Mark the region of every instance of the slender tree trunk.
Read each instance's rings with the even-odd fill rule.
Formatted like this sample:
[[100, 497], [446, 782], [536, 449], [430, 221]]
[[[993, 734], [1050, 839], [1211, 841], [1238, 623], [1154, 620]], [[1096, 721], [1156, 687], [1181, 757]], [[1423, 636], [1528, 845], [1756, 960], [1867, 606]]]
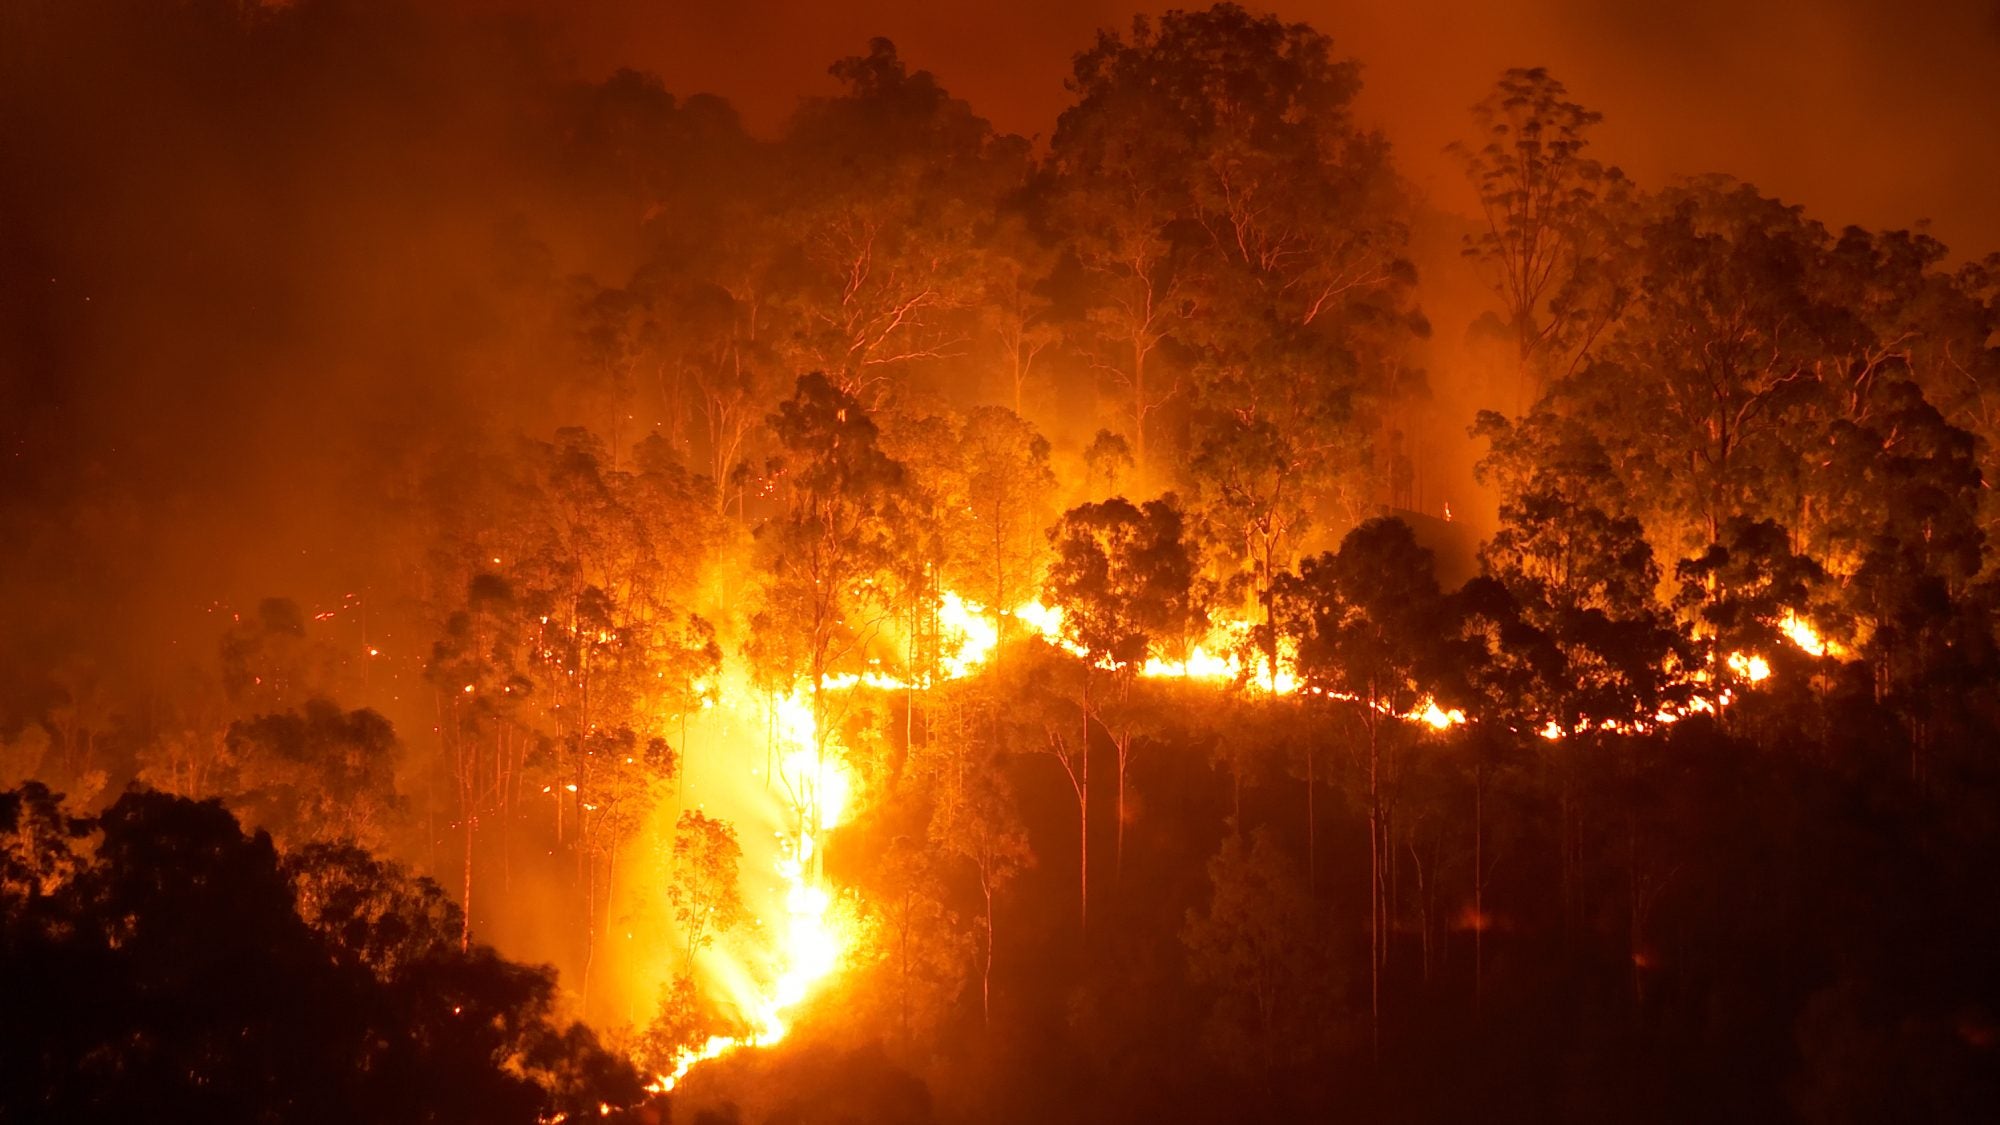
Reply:
[[985, 946], [982, 970], [982, 1022], [990, 1026], [990, 985], [994, 956], [995, 933], [994, 928], [994, 900], [990, 864], [981, 864], [981, 887], [985, 902]]
[[915, 745], [914, 713], [915, 681], [917, 673], [917, 636], [921, 611], [921, 606], [914, 600], [911, 606], [911, 626], [906, 649], [907, 678], [906, 682], [904, 759], [906, 763]]
[[1379, 786], [1379, 719], [1371, 715], [1367, 721], [1369, 738], [1369, 818], [1371, 865], [1371, 966], [1370, 970], [1371, 1032], [1371, 1056], [1378, 1064], [1380, 1059], [1381, 973], [1384, 961], [1382, 849], [1381, 832], [1382, 813]]
[[607, 933], [615, 899], [616, 877], [618, 850], [617, 844], [614, 840], [608, 848], [608, 856], [605, 887], [605, 894], [603, 900], [603, 915], [601, 921], [601, 930]]
[[1079, 803], [1080, 811], [1080, 874], [1079, 883], [1080, 905], [1080, 931], [1087, 936], [1088, 928], [1088, 828], [1090, 737], [1090, 677], [1086, 668], [1082, 698], [1081, 714], [1080, 771]]
[[812, 840], [811, 859], [812, 863], [811, 880], [817, 886], [823, 877], [823, 804], [826, 750], [826, 740], [824, 706], [824, 672], [816, 670], [814, 675], [813, 702], [815, 757], [815, 772], [812, 789], [810, 824]]
[[1483, 902], [1483, 895], [1486, 871], [1483, 859], [1483, 801], [1485, 784], [1483, 750], [1478, 740], [1483, 740], [1483, 733], [1475, 736], [1475, 753], [1479, 755], [1475, 763], [1475, 806], [1474, 829], [1475, 840], [1473, 933], [1475, 950], [1474, 971], [1474, 1013], [1476, 1019], [1481, 1014], [1483, 1003], [1483, 937], [1487, 923]]
[[[1416, 906], [1420, 932], [1420, 949], [1422, 982], [1428, 992], [1432, 976], [1432, 878], [1428, 877], [1414, 835], [1407, 845], [1411, 856], [1418, 898]], [[1434, 864], [1432, 875], [1436, 875]]]
[[496, 748], [497, 759], [502, 763], [503, 775], [500, 781], [499, 838], [502, 864], [503, 892], [511, 892], [511, 844], [514, 803], [519, 782], [517, 765], [513, 755], [513, 741], [510, 736], [510, 728], [503, 722], [499, 734], [499, 744]]
[[1135, 337], [1134, 344], [1133, 386], [1134, 390], [1134, 470], [1142, 483], [1146, 480], [1147, 447], [1146, 440], [1146, 415], [1145, 370], [1146, 350], [1142, 339]]
[[912, 894], [906, 893], [904, 897], [903, 922], [898, 942], [899, 968], [899, 1022], [902, 1039], [906, 1043], [910, 1041], [909, 1018], [910, 974], [910, 957], [909, 946], [913, 910], [911, 902]]
[[1116, 745], [1117, 760], [1114, 856], [1114, 886], [1122, 886], [1122, 867], [1123, 837], [1125, 825], [1125, 803], [1130, 733], [1128, 729], [1123, 736], [1123, 740]]
[[461, 944], [461, 952], [469, 949], [473, 903], [474, 843], [473, 822], [468, 810], [463, 828], [463, 846]]
[[581, 845], [579, 850], [586, 856], [585, 864], [586, 874], [586, 948], [582, 984], [582, 1008], [587, 1017], [591, 1010], [593, 970], [597, 938], [596, 864], [588, 858], [588, 847]]
[[1636, 819], [1628, 809], [1627, 820], [1628, 915], [1628, 941], [1634, 1022], [1639, 1019], [1644, 995], [1642, 913], [1641, 890], [1637, 867], [1637, 840]]
[[1308, 739], [1306, 747], [1306, 802], [1308, 837], [1309, 899], [1316, 901], [1317, 893], [1316, 797], [1316, 753], [1312, 740]]

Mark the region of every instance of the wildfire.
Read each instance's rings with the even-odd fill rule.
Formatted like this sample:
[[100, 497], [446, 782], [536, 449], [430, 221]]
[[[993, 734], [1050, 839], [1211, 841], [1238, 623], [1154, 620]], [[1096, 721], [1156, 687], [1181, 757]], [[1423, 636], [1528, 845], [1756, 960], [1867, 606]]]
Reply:
[[1793, 644], [1810, 655], [1821, 657], [1829, 655], [1840, 656], [1842, 652], [1839, 647], [1827, 641], [1808, 623], [1789, 611], [1778, 626]]
[[1762, 656], [1737, 652], [1729, 654], [1725, 664], [1734, 672], [1753, 684], [1760, 683], [1769, 677], [1771, 673], [1768, 661]]
[[[834, 897], [815, 875], [815, 859], [823, 835], [843, 823], [851, 808], [853, 776], [839, 753], [822, 754], [810, 695], [802, 686], [771, 702], [769, 736], [783, 747], [774, 768], [791, 828], [777, 834], [778, 854], [773, 867], [782, 902], [776, 924], [763, 926], [770, 935], [773, 969], [766, 980], [729, 957], [716, 957], [710, 967], [723, 977], [750, 1031], [738, 1036], [717, 1035], [679, 1052], [670, 1071], [657, 1075], [648, 1089], [656, 1094], [672, 1090], [696, 1065], [741, 1048], [772, 1046], [790, 1032], [789, 1014], [840, 968], [850, 948], [850, 936], [834, 915]], [[822, 687], [832, 691], [903, 684], [885, 676], [831, 677]], [[748, 698], [750, 693], [718, 692], [725, 705]]]
[[[843, 823], [853, 810], [853, 777], [840, 753], [827, 752], [816, 730], [813, 698], [806, 684], [770, 701], [769, 735], [782, 750], [773, 760], [773, 781], [778, 782], [793, 829], [781, 833], [774, 873], [782, 907], [775, 925], [768, 926], [774, 967], [760, 976], [733, 962], [719, 967], [750, 1030], [739, 1036], [714, 1036], [679, 1053], [670, 1072], [659, 1074], [649, 1090], [671, 1091], [694, 1066], [740, 1048], [773, 1046], [789, 1034], [789, 1014], [839, 971], [851, 948], [852, 936], [837, 916], [835, 898], [814, 873], [821, 835]], [[1137, 670], [1139, 677], [1229, 685], [1263, 695], [1317, 694], [1373, 707], [1383, 714], [1441, 731], [1466, 723], [1466, 714], [1427, 697], [1407, 709], [1304, 686], [1297, 675], [1295, 652], [1281, 650], [1267, 665], [1248, 643], [1248, 624], [1226, 623], [1178, 653], [1151, 652]], [[934, 610], [940, 646], [934, 675], [947, 681], [969, 678], [991, 664], [1010, 621], [1023, 632], [1078, 656], [1086, 653], [1064, 635], [1062, 610], [1032, 600], [998, 612], [947, 590]], [[913, 669], [899, 674], [878, 666], [824, 678], [822, 692], [927, 690], [932, 677]], [[1619, 730], [1671, 723], [1697, 712], [1715, 713], [1732, 700], [1727, 688], [1660, 712], [1649, 722], [1604, 725]], [[1837, 651], [1809, 623], [1789, 613], [1779, 627], [1790, 642], [1815, 657]], [[1721, 661], [1742, 683], [1761, 684], [1773, 674], [1766, 656], [1735, 651]], [[722, 688], [704, 697], [727, 705], [752, 696], [745, 685], [739, 693]], [[1536, 732], [1543, 738], [1557, 741], [1569, 732], [1553, 719]]]
[[999, 642], [1000, 633], [999, 622], [978, 605], [967, 602], [955, 591], [947, 591], [941, 596], [937, 614], [941, 632], [948, 645], [941, 661], [944, 675], [949, 679], [962, 679], [972, 674], [989, 661]]
[[801, 836], [794, 855], [780, 862], [778, 872], [786, 886], [784, 927], [779, 939], [779, 959], [783, 967], [765, 994], [752, 1002], [749, 1020], [754, 1030], [745, 1036], [712, 1036], [697, 1047], [682, 1048], [670, 1073], [659, 1074], [647, 1088], [654, 1093], [668, 1093], [694, 1066], [743, 1047], [769, 1047], [783, 1040], [790, 1030], [786, 1015], [806, 999], [819, 984], [836, 973], [848, 948], [847, 936], [830, 920], [832, 898], [824, 888], [815, 884], [809, 871], [810, 836]]
[[1236, 679], [1241, 670], [1241, 661], [1233, 655], [1217, 655], [1201, 645], [1195, 645], [1184, 660], [1169, 660], [1150, 655], [1140, 670], [1140, 675], [1155, 678], [1176, 678], [1223, 681]]

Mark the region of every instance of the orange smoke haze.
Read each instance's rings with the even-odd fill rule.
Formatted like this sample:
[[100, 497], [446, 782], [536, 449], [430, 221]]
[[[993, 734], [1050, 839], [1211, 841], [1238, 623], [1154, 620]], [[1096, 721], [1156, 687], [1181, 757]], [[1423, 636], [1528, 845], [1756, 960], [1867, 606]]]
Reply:
[[[1605, 113], [1601, 152], [1642, 182], [1725, 170], [1834, 224], [1898, 228], [1925, 219], [1958, 252], [1975, 257], [2000, 244], [2000, 215], [1991, 186], [2000, 182], [2000, 150], [1992, 146], [1992, 122], [2000, 117], [2000, 8], [1988, 0], [1944, 0], [1916, 5], [1885, 0], [1778, 0], [1774, 3], [1541, 0], [1496, 5], [1479, 0], [1304, 0], [1251, 6], [1313, 24], [1365, 65], [1360, 110], [1381, 125], [1397, 148], [1398, 166], [1442, 207], [1468, 210], [1470, 194], [1442, 148], [1465, 133], [1467, 109], [1508, 66], [1546, 66], [1562, 78], [1579, 101]], [[560, 29], [580, 69], [594, 77], [625, 65], [659, 72], [673, 91], [713, 91], [731, 98], [754, 127], [769, 128], [803, 96], [832, 91], [826, 63], [882, 34], [1004, 130], [1047, 138], [1064, 103], [1069, 56], [1088, 45], [1097, 28], [1127, 28], [1134, 5], [1096, 0], [969, 0], [947, 4], [868, 0], [834, 4], [782, 0], [706, 5], [629, 0], [507, 0]]]

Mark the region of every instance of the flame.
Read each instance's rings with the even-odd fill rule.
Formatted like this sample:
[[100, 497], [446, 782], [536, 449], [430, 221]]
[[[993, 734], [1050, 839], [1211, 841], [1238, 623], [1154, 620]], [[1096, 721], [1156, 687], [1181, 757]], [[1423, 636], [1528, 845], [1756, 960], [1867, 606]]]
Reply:
[[[789, 1014], [839, 971], [850, 948], [850, 935], [833, 917], [834, 897], [815, 875], [816, 830], [822, 834], [845, 822], [853, 795], [853, 775], [838, 753], [827, 753], [823, 759], [811, 702], [803, 687], [772, 701], [771, 733], [786, 746], [776, 766], [798, 829], [783, 835], [774, 871], [782, 890], [782, 916], [771, 928], [776, 975], [766, 983], [754, 983], [744, 966], [730, 964], [724, 974], [736, 981], [737, 1002], [751, 1031], [741, 1036], [712, 1036], [698, 1046], [682, 1048], [669, 1072], [656, 1075], [648, 1090], [657, 1094], [672, 1090], [694, 1066], [743, 1047], [768, 1047], [782, 1041], [791, 1030]], [[846, 690], [859, 685], [878, 686], [869, 676], [829, 678], [825, 690]]]
[[1839, 647], [1825, 640], [1812, 625], [1788, 611], [1779, 624], [1779, 628], [1794, 645], [1812, 656], [1841, 655]]
[[830, 920], [831, 894], [813, 882], [804, 860], [809, 845], [803, 837], [798, 854], [780, 864], [779, 873], [788, 886], [785, 899], [786, 923], [780, 942], [780, 959], [784, 966], [768, 991], [749, 1014], [754, 1031], [745, 1036], [712, 1036], [698, 1047], [682, 1048], [670, 1073], [658, 1074], [646, 1090], [659, 1095], [672, 1090], [694, 1066], [744, 1047], [766, 1048], [782, 1041], [791, 1030], [786, 1015], [811, 995], [816, 986], [837, 972], [848, 949], [847, 936]]
[[1241, 660], [1233, 655], [1218, 655], [1211, 652], [1204, 646], [1199, 644], [1192, 647], [1184, 660], [1174, 661], [1155, 656], [1149, 656], [1140, 670], [1141, 676], [1159, 678], [1174, 678], [1219, 681], [1232, 681], [1240, 675]]
[[1061, 609], [1044, 606], [1039, 601], [1029, 601], [1012, 610], [1011, 616], [1025, 625], [1050, 642], [1067, 645], [1062, 639], [1062, 627], [1063, 615]]
[[[1648, 722], [1605, 721], [1597, 724], [1593, 729], [1622, 733], [1640, 733], [1655, 725], [1668, 725], [1695, 713], [1717, 714], [1735, 700], [1734, 692], [1726, 686], [1712, 695], [1694, 695], [1676, 709], [1662, 709]], [[1835, 643], [1824, 639], [1810, 623], [1788, 611], [1779, 623], [1779, 629], [1790, 643], [1812, 656], [1844, 656], [1844, 650]], [[1743, 681], [1754, 687], [1770, 679], [1773, 673], [1769, 659], [1763, 655], [1738, 651], [1726, 654], [1721, 663]], [[1543, 739], [1555, 740], [1563, 738], [1566, 732], [1558, 723], [1551, 721], [1537, 732]], [[1690, 679], [1704, 684], [1713, 680], [1708, 671], [1695, 671]]]
[[999, 622], [981, 606], [966, 601], [954, 591], [946, 591], [940, 599], [937, 614], [944, 649], [941, 662], [945, 678], [954, 680], [966, 678], [976, 672], [990, 660], [999, 643]]
[[1736, 652], [1728, 655], [1725, 662], [1730, 669], [1753, 684], [1760, 683], [1769, 677], [1771, 672], [1768, 662], [1763, 656]]
[[1459, 709], [1444, 710], [1433, 700], [1426, 700], [1421, 713], [1415, 716], [1415, 720], [1422, 722], [1438, 730], [1443, 730], [1455, 725], [1459, 725], [1465, 722], [1464, 713]]

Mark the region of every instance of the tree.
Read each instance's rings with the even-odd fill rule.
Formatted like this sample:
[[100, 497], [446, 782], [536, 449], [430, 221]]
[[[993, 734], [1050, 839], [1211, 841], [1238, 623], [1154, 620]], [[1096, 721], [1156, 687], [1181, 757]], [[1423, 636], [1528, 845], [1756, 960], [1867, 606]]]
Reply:
[[459, 948], [457, 912], [438, 887], [350, 846], [315, 845], [282, 856], [263, 832], [247, 837], [220, 803], [131, 790], [92, 822], [72, 821], [31, 790], [0, 795], [0, 817], [25, 803], [66, 823], [77, 862], [21, 910], [0, 910], [0, 984], [39, 1015], [33, 1037], [0, 1054], [0, 1114], [81, 1122], [118, 1121], [148, 1114], [207, 1120], [529, 1122], [635, 1104], [643, 1097], [638, 1076], [582, 1027], [555, 1021], [553, 971], [507, 962], [485, 947]]
[[[1262, 615], [1263, 636], [1271, 636], [1275, 625], [1272, 600], [1275, 577], [1290, 566], [1295, 545], [1309, 528], [1313, 483], [1318, 477], [1285, 433], [1267, 419], [1247, 421], [1237, 414], [1213, 417], [1203, 429], [1190, 465], [1198, 481], [1199, 512], [1218, 555], [1248, 564], [1248, 600]], [[1277, 674], [1277, 651], [1266, 644], [1264, 675], [1273, 683]]]
[[977, 299], [977, 313], [998, 346], [1014, 415], [1026, 414], [1028, 387], [1036, 381], [1037, 362], [1062, 340], [1052, 301], [1046, 291], [1059, 262], [1057, 251], [1044, 234], [1032, 225], [1029, 216], [1017, 212], [1003, 215], [981, 245], [983, 258], [977, 269], [983, 289]]
[[1335, 59], [1329, 39], [1310, 28], [1222, 3], [1205, 10], [1135, 18], [1129, 40], [1108, 32], [1076, 59], [1071, 85], [1078, 102], [1063, 113], [1050, 146], [1055, 188], [1049, 208], [1086, 280], [1094, 362], [1123, 388], [1138, 473], [1151, 473], [1149, 418], [1177, 391], [1156, 370], [1163, 348], [1197, 353], [1197, 364], [1237, 375], [1271, 368], [1269, 352], [1316, 353], [1320, 363], [1307, 362], [1322, 379], [1339, 370], [1322, 362], [1336, 352], [1371, 367], [1353, 311], [1405, 288], [1414, 277], [1402, 261], [1398, 192], [1380, 137], [1355, 126], [1349, 107], [1360, 86], [1358, 63]]
[[[1156, 642], [1170, 655], [1184, 659], [1193, 642], [1206, 632], [1208, 596], [1195, 551], [1184, 534], [1184, 518], [1177, 499], [1170, 495], [1135, 506], [1122, 498], [1083, 504], [1066, 512], [1049, 534], [1055, 553], [1046, 584], [1052, 603], [1063, 611], [1063, 634], [1080, 652], [1084, 672], [1080, 700], [1086, 778], [1080, 800], [1087, 800], [1087, 751], [1090, 722], [1103, 719], [1091, 690], [1091, 681], [1099, 668], [1109, 673], [1117, 699], [1123, 700]], [[1134, 749], [1134, 731], [1129, 721], [1107, 727], [1117, 755], [1117, 799], [1116, 870], [1121, 871], [1127, 773]]]
[[[1430, 552], [1417, 544], [1409, 526], [1394, 518], [1378, 518], [1358, 526], [1343, 539], [1338, 552], [1304, 560], [1295, 576], [1287, 576], [1281, 594], [1290, 604], [1282, 618], [1293, 625], [1299, 680], [1309, 692], [1347, 702], [1364, 733], [1370, 849], [1371, 1036], [1379, 1053], [1382, 972], [1387, 960], [1390, 846], [1384, 797], [1386, 735], [1430, 695], [1445, 636], [1449, 633], [1448, 605], [1437, 586]], [[1316, 847], [1312, 801], [1313, 777], [1308, 773], [1309, 850]], [[1309, 859], [1309, 870], [1316, 870], [1316, 857]]]
[[663, 986], [657, 1008], [639, 1035], [636, 1050], [641, 1066], [655, 1075], [672, 1074], [679, 1065], [685, 1052], [697, 1051], [715, 1037], [743, 1037], [751, 1030], [700, 989], [691, 971], [682, 971]]
[[823, 371], [837, 389], [875, 406], [882, 402], [888, 372], [958, 353], [972, 335], [965, 311], [983, 287], [981, 243], [1001, 198], [1019, 186], [1026, 172], [1026, 142], [998, 134], [962, 100], [951, 96], [928, 71], [909, 71], [889, 39], [875, 38], [866, 54], [839, 60], [829, 71], [846, 89], [840, 96], [807, 100], [788, 123], [782, 147], [788, 191], [781, 212], [801, 267], [791, 297], [803, 328], [793, 369]]
[[[800, 377], [794, 394], [768, 419], [782, 449], [768, 470], [782, 482], [783, 511], [758, 529], [769, 581], [765, 609], [756, 623], [758, 633], [783, 632], [802, 637], [805, 666], [800, 668], [813, 695], [815, 771], [801, 829], [815, 841], [823, 840], [818, 794], [823, 791], [828, 743], [833, 724], [827, 677], [864, 657], [866, 647], [890, 608], [882, 580], [893, 568], [905, 488], [906, 468], [881, 449], [877, 427], [858, 399], [817, 373]], [[815, 868], [823, 848], [814, 847]]]
[[1579, 372], [1567, 393], [1585, 417], [1601, 418], [1600, 435], [1649, 530], [1671, 557], [1693, 552], [1714, 541], [1729, 516], [1792, 518], [1766, 505], [1788, 493], [1779, 476], [1797, 462], [1791, 443], [1801, 423], [1796, 413], [1862, 344], [1862, 325], [1825, 290], [1827, 234], [1798, 211], [1727, 180], [1704, 180], [1651, 198], [1637, 241], [1631, 303], [1605, 342], [1599, 363]]
[[61, 795], [52, 792], [40, 782], [29, 781], [14, 789], [0, 793], [0, 917], [11, 921], [19, 912], [68, 884], [86, 860], [72, 848], [70, 841], [86, 836], [94, 826], [90, 821], [66, 815]]
[[138, 751], [139, 780], [154, 788], [196, 800], [239, 792], [238, 764], [229, 749], [227, 735], [231, 720], [229, 703], [218, 682], [206, 676], [189, 676], [179, 679], [160, 709], [157, 733]]
[[1571, 101], [1563, 84], [1540, 67], [1510, 69], [1472, 110], [1481, 138], [1452, 146], [1480, 198], [1486, 230], [1467, 238], [1465, 253], [1483, 268], [1503, 306], [1522, 381], [1537, 392], [1551, 380], [1566, 375], [1583, 358], [1622, 304], [1615, 214], [1629, 189], [1621, 173], [1587, 155], [1589, 130], [1601, 121], [1601, 115]]
[[1724, 527], [1722, 538], [1699, 556], [1681, 561], [1676, 568], [1681, 588], [1674, 604], [1692, 619], [1692, 633], [1705, 650], [1705, 661], [1712, 677], [1742, 687], [1746, 674], [1730, 664], [1729, 654], [1750, 654], [1792, 674], [1804, 670], [1790, 657], [1799, 650], [1787, 640], [1786, 623], [1826, 619], [1824, 614], [1813, 612], [1828, 575], [1812, 558], [1794, 554], [1786, 531], [1774, 522], [1733, 517]]
[[462, 941], [461, 910], [434, 880], [412, 875], [398, 865], [351, 843], [315, 842], [287, 851], [279, 862], [293, 889], [296, 910], [301, 920], [380, 979], [389, 982], [423, 970], [428, 965], [469, 951]]
[[300, 709], [232, 723], [228, 735], [229, 752], [240, 762], [244, 793], [237, 798], [262, 824], [286, 842], [352, 841], [367, 845], [381, 843], [401, 805], [394, 774], [403, 749], [387, 719], [370, 709], [344, 711], [328, 700], [312, 699]]
[[447, 755], [456, 815], [462, 841], [460, 895], [463, 946], [470, 945], [474, 900], [475, 843], [482, 815], [497, 798], [502, 808], [502, 827], [506, 827], [506, 799], [524, 762], [516, 738], [517, 711], [530, 704], [538, 686], [530, 676], [530, 630], [510, 584], [500, 575], [482, 571], [469, 581], [464, 607], [447, 618], [441, 639], [434, 643], [428, 674], [450, 722], [440, 726], [442, 750]]
[[1085, 450], [1083, 458], [1092, 493], [1106, 498], [1123, 494], [1122, 484], [1135, 467], [1131, 446], [1122, 434], [1105, 429], [1099, 429]]
[[[608, 922], [616, 888], [619, 856], [656, 808], [665, 803], [681, 762], [663, 737], [640, 738], [630, 727], [588, 732], [580, 745], [579, 788], [592, 798], [583, 805], [584, 818], [580, 824], [579, 847], [592, 867], [586, 885], [587, 932], [589, 939], [583, 973], [583, 992], [587, 1006], [591, 997], [599, 933]], [[605, 874], [601, 891], [596, 874], [600, 864]]]
[[1515, 667], [1530, 674], [1518, 684], [1543, 722], [1570, 733], [1651, 720], [1664, 706], [1684, 701], [1687, 683], [1679, 676], [1690, 660], [1676, 629], [1655, 595], [1660, 569], [1638, 518], [1622, 513], [1626, 493], [1592, 432], [1567, 420], [1538, 413], [1515, 426], [1486, 413], [1475, 431], [1491, 438], [1494, 450], [1478, 471], [1502, 491], [1501, 526], [1481, 552], [1482, 568], [1504, 587], [1521, 627], [1513, 631], [1529, 656]]
[[667, 897], [672, 906], [674, 918], [685, 938], [685, 958], [690, 967], [697, 953], [743, 921], [747, 914], [739, 891], [739, 870], [742, 852], [734, 829], [726, 822], [688, 808], [677, 821], [673, 844], [673, 861], [668, 880]]
[[1266, 1081], [1312, 1058], [1318, 1040], [1323, 1036], [1334, 983], [1316, 937], [1318, 915], [1293, 862], [1267, 829], [1249, 835], [1229, 834], [1207, 866], [1210, 897], [1204, 909], [1189, 910], [1181, 933], [1191, 979], [1216, 993], [1207, 1039], [1235, 1070], [1261, 1074]]
[[[1056, 478], [1049, 465], [1050, 444], [1025, 419], [1000, 407], [981, 407], [967, 415], [960, 441], [967, 468], [965, 485], [966, 517], [954, 542], [954, 576], [996, 611], [1010, 611], [1036, 590], [1049, 548], [1045, 530], [1055, 515]], [[1012, 618], [1001, 618], [1003, 628]]]
[[975, 873], [983, 907], [981, 965], [981, 1018], [991, 1022], [992, 977], [996, 950], [995, 897], [1020, 870], [1034, 865], [1034, 856], [998, 762], [984, 756], [964, 755], [938, 780], [936, 804], [929, 827], [932, 842], [969, 863]]
[[862, 890], [870, 928], [865, 940], [857, 944], [877, 957], [871, 973], [852, 983], [856, 1003], [875, 1007], [882, 1023], [892, 1026], [900, 1043], [919, 1050], [941, 1030], [964, 989], [972, 941], [959, 927], [959, 915], [951, 908], [941, 855], [922, 841], [899, 835], [883, 848]]

